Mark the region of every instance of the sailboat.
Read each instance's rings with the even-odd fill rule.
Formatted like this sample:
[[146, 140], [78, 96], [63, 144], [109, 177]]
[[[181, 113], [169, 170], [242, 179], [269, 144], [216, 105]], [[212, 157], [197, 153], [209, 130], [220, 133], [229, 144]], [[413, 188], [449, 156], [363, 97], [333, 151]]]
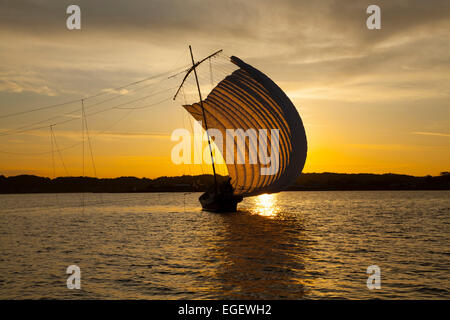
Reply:
[[[269, 193], [276, 193], [286, 189], [297, 180], [303, 169], [307, 154], [307, 142], [305, 130], [299, 114], [295, 106], [283, 91], [266, 75], [237, 57], [231, 55], [230, 60], [238, 69], [230, 73], [212, 89], [204, 100], [202, 97], [197, 72], [198, 65], [222, 52], [222, 49], [195, 63], [191, 46], [189, 46], [192, 63], [174, 97], [175, 99], [189, 74], [193, 73], [195, 77], [199, 101], [192, 104], [182, 105], [196, 121], [201, 121], [202, 127], [206, 131], [214, 177], [214, 185], [199, 197], [203, 210], [214, 212], [236, 212], [238, 203], [246, 197]], [[224, 182], [218, 182], [213, 154], [212, 142], [209, 132], [210, 128], [218, 129], [225, 138], [231, 130], [236, 130], [238, 138], [232, 140], [233, 147], [231, 152], [227, 149], [220, 149], [223, 159], [233, 159], [226, 162], [229, 178]], [[271, 160], [269, 164], [259, 158], [255, 161], [234, 161], [237, 157], [249, 158], [250, 149], [258, 154], [265, 153], [270, 154]], [[253, 133], [258, 131], [268, 138], [268, 142], [255, 145], [246, 133]], [[244, 144], [238, 144], [239, 138], [244, 140]], [[277, 133], [269, 136], [267, 132]], [[272, 148], [276, 145], [277, 149]]]

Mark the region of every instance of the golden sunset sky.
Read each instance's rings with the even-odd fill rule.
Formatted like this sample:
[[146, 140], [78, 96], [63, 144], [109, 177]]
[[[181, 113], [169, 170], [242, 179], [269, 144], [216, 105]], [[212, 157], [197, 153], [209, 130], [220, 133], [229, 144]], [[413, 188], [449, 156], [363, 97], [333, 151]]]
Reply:
[[[53, 162], [56, 176], [82, 175], [81, 120], [79, 99], [100, 93], [104, 95], [86, 100], [87, 118], [97, 177], [135, 176], [152, 178], [165, 175], [195, 174], [210, 170], [205, 166], [175, 166], [170, 159], [171, 149], [177, 143], [169, 140], [173, 129], [188, 126], [189, 118], [180, 101], [169, 101], [183, 75], [167, 80], [168, 73], [155, 80], [139, 84], [137, 94], [128, 88], [116, 91], [111, 89], [157, 75], [182, 69], [191, 62], [187, 45], [192, 44], [197, 59], [220, 49], [224, 50], [223, 57], [235, 55], [257, 68], [273, 79], [287, 94], [296, 106], [304, 123], [308, 141], [308, 154], [304, 172], [393, 173], [417, 175], [437, 174], [450, 168], [450, 1], [263, 1], [191, 1], [187, 0], [141, 1], [0, 1], [0, 175], [30, 174], [53, 176]], [[66, 9], [72, 3], [81, 7], [81, 30], [69, 31], [66, 27]], [[381, 6], [381, 30], [368, 30], [366, 9], [371, 3]], [[50, 124], [72, 120], [52, 127], [61, 153], [51, 152]], [[85, 143], [85, 175], [94, 175], [89, 149]], [[148, 98], [147, 105], [129, 102], [159, 90], [164, 93]], [[75, 102], [29, 113], [8, 115], [68, 101]], [[92, 115], [94, 111], [120, 105], [123, 100], [125, 107]], [[225, 69], [219, 69], [215, 75], [224, 75]], [[208, 74], [201, 80], [207, 83]]]

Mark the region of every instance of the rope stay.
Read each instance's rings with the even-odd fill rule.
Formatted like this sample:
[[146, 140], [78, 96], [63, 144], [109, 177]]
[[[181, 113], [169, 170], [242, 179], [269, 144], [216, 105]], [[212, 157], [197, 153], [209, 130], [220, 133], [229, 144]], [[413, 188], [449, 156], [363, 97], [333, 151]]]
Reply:
[[52, 162], [53, 174], [53, 178], [57, 177], [56, 176], [55, 163], [54, 156], [54, 152], [53, 135], [53, 129], [51, 124], [50, 126], [50, 130], [51, 146], [51, 154]]
[[[172, 87], [165, 89], [130, 101], [118, 104], [112, 107], [110, 107], [87, 114], [87, 117], [112, 110], [117, 109], [133, 109], [131, 108], [123, 108], [122, 106], [136, 102], [144, 100], [161, 93], [171, 90], [175, 89], [177, 87]], [[21, 133], [42, 129], [47, 127], [47, 125], [43, 126], [35, 127], [24, 129], [25, 128], [51, 120], [57, 118], [62, 117], [60, 116], [55, 116], [50, 118], [46, 119], [27, 125], [18, 128], [5, 131], [0, 133], [0, 136], [4, 136], [9, 135]], [[53, 123], [54, 126], [71, 122], [78, 120], [75, 118], [69, 118], [71, 119], [62, 120], [58, 122]], [[135, 108], [137, 109], [141, 109], [156, 105], [163, 102], [170, 100], [172, 98], [167, 98], [153, 104], [142, 107]], [[111, 100], [115, 98], [119, 98], [121, 97], [114, 97], [114, 98], [105, 100], [90, 106], [86, 107], [86, 109], [89, 109], [100, 104]], [[63, 114], [62, 116], [68, 116], [79, 112], [79, 106], [77, 109], [67, 113]], [[80, 99], [76, 102], [81, 101]]]
[[97, 173], [94, 158], [91, 143], [91, 141], [88, 128], [86, 116], [84, 109], [84, 107], [83, 105], [82, 109], [84, 121], [84, 125], [85, 127], [88, 144], [88, 145], [90, 152], [91, 160], [93, 168], [94, 176], [97, 177]]
[[214, 86], [214, 81], [213, 77], [212, 62], [210, 58], [209, 60], [209, 64], [210, 76], [211, 87], [213, 90]]
[[[54, 108], [61, 106], [69, 106], [55, 111], [50, 118], [48, 113], [44, 113], [40, 116], [47, 114], [47, 118], [14, 128], [0, 131], [0, 137], [10, 135], [18, 134], [46, 128], [50, 128], [51, 151], [19, 153], [0, 150], [0, 153], [20, 155], [34, 155], [51, 154], [53, 178], [56, 178], [57, 173], [60, 169], [58, 162], [62, 164], [65, 174], [69, 177], [69, 172], [63, 157], [63, 151], [82, 145], [82, 177], [85, 177], [86, 171], [89, 166], [84, 157], [90, 157], [85, 153], [88, 146], [94, 176], [97, 177], [97, 168], [94, 155], [92, 140], [108, 131], [136, 110], [148, 108], [171, 100], [175, 100], [181, 91], [186, 105], [186, 83], [190, 84], [193, 79], [189, 75], [193, 72], [205, 69], [204, 77], [199, 74], [197, 76], [201, 81], [210, 82], [212, 87], [214, 86], [214, 75], [218, 78], [217, 74], [213, 74], [213, 58], [225, 59], [220, 53], [224, 50], [218, 50], [210, 55], [190, 65], [184, 66], [180, 72], [178, 67], [175, 74], [171, 71], [152, 76], [112, 89], [105, 89], [95, 94], [79, 99], [38, 107], [31, 109], [8, 114], [0, 115], [0, 120], [16, 116]], [[81, 139], [68, 146], [64, 146], [67, 143], [64, 136], [58, 135], [59, 142], [64, 145], [61, 149], [58, 144], [55, 133], [55, 126], [78, 121], [81, 117]], [[112, 110], [127, 110], [124, 114], [119, 114], [120, 119], [115, 118], [113, 123], [100, 132], [95, 131], [91, 135], [92, 123], [90, 118], [90, 129], [86, 118]], [[203, 158], [203, 140], [198, 141], [194, 136], [194, 150], [200, 148], [199, 153]], [[179, 77], [177, 83], [184, 73], [181, 85], [172, 86], [170, 82], [162, 82]], [[192, 132], [194, 135], [193, 119], [188, 116], [188, 121]], [[200, 164], [202, 175], [210, 170], [205, 170], [203, 160]], [[188, 166], [188, 171], [191, 176], [195, 166]], [[146, 82], [170, 74], [172, 74], [162, 79], [146, 83]], [[150, 99], [160, 94], [163, 98], [155, 102], [156, 98]], [[81, 111], [79, 106], [71, 110], [75, 103], [81, 103]], [[210, 152], [214, 162], [213, 151], [210, 146]], [[103, 108], [96, 108], [103, 104], [108, 104]], [[208, 75], [208, 65], [202, 62], [209, 62], [209, 78]], [[82, 190], [83, 206], [84, 210], [84, 195]], [[214, 63], [214, 71], [216, 71], [216, 63]], [[173, 97], [174, 89], [178, 89]], [[110, 105], [111, 100], [116, 104]], [[126, 89], [125, 93], [119, 91]], [[202, 68], [196, 68], [201, 64]], [[93, 99], [101, 96], [101, 99]], [[170, 90], [172, 92], [168, 98]], [[183, 116], [183, 126], [185, 121]]]
[[[110, 93], [110, 91], [119, 91], [128, 87], [141, 83], [159, 78], [180, 70], [180, 68], [176, 68], [176, 69], [168, 71], [155, 75], [147, 77], [143, 79], [126, 84], [109, 90], [102, 90], [92, 95], [81, 98], [60, 103], [42, 106], [27, 110], [8, 114], [0, 115], [0, 119], [12, 117], [20, 115], [44, 110], [79, 102], [82, 100], [86, 100], [91, 99]], [[188, 65], [181, 67], [184, 70], [179, 73], [184, 72], [188, 66]], [[173, 76], [179, 75], [178, 73]]]
[[84, 162], [84, 153], [85, 149], [84, 144], [85, 140], [84, 135], [84, 102], [82, 98], [81, 103], [81, 124], [82, 142], [82, 177], [86, 176], [85, 175]]
[[[134, 99], [116, 104], [103, 109], [95, 110], [91, 112], [87, 112], [95, 107], [113, 100], [126, 97], [129, 93], [133, 93], [157, 84], [185, 73], [184, 81], [186, 81], [188, 74], [193, 71], [192, 66], [187, 69], [187, 65], [182, 67], [176, 68], [171, 71], [148, 77], [107, 91], [103, 91], [85, 98], [41, 107], [31, 110], [0, 116], [0, 119], [20, 114], [37, 111], [62, 105], [67, 105], [83, 101], [84, 105], [86, 100], [111, 93], [111, 91], [116, 91], [163, 76], [163, 75], [170, 74], [176, 70], [184, 69], [183, 71], [173, 74], [166, 78], [159, 81], [132, 88], [127, 94], [116, 93], [114, 92], [114, 96], [106, 98], [89, 105], [85, 106], [84, 118], [90, 117], [95, 115], [114, 110], [126, 109], [130, 111], [133, 110], [149, 108], [172, 99], [168, 97], [146, 105], [136, 106], [131, 105], [145, 100], [162, 93], [173, 90], [177, 87], [179, 91], [182, 86], [175, 86], [156, 91], [152, 90], [150, 94]], [[50, 126], [44, 122], [50, 122], [53, 128], [57, 125], [62, 125], [78, 120], [79, 106], [77, 108], [68, 112], [57, 115], [11, 129], [0, 131], [0, 137], [17, 134], [20, 134], [47, 128]], [[38, 155], [51, 154], [53, 150], [40, 152], [13, 152], [0, 150], [0, 153], [14, 155]], [[223, 50], [220, 50], [196, 63], [197, 66], [208, 59], [210, 64], [210, 69], [212, 68], [211, 63], [212, 57], [219, 58], [219, 60], [228, 60], [220, 54]], [[84, 140], [59, 149], [61, 151], [67, 150], [83, 144]], [[130, 112], [116, 122], [112, 124], [112, 127], [122, 120], [132, 112]], [[111, 128], [107, 128], [107, 129], [94, 135], [95, 137], [104, 133]], [[65, 117], [70, 119], [63, 119], [59, 121], [53, 121]], [[213, 80], [211, 70], [209, 80]], [[183, 91], [184, 99], [186, 100], [184, 89]]]
[[[129, 109], [127, 113], [116, 121], [111, 125], [105, 129], [100, 132], [97, 133], [93, 136], [94, 138], [107, 132], [132, 113], [135, 109]], [[23, 153], [9, 152], [0, 150], [0, 153], [2, 153], [14, 155], [40, 155], [49, 154], [52, 152], [50, 151], [39, 152], [29, 153]], [[59, 151], [63, 151], [71, 149], [78, 146], [82, 144], [82, 141], [80, 141], [68, 146], [61, 149]]]
[[53, 173], [53, 177], [56, 178], [55, 162], [54, 157], [54, 150], [55, 148], [58, 154], [62, 165], [65, 172], [66, 176], [69, 176], [69, 174], [66, 166], [60, 149], [57, 143], [56, 137], [54, 132], [53, 125], [50, 125], [51, 141], [52, 149], [52, 153]]

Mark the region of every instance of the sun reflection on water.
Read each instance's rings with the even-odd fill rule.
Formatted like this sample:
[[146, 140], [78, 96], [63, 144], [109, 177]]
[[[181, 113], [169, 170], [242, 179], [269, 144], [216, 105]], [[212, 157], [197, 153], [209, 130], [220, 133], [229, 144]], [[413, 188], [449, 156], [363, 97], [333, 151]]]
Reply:
[[275, 194], [263, 194], [254, 198], [255, 204], [255, 206], [252, 211], [255, 214], [268, 217], [276, 217], [279, 212], [279, 208], [277, 205], [277, 200], [276, 202], [277, 195]]

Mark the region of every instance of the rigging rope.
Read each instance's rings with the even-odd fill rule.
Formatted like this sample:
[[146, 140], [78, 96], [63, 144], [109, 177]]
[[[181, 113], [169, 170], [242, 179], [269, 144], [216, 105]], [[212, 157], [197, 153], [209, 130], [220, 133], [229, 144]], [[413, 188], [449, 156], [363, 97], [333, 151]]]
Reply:
[[[84, 98], [51, 105], [14, 113], [4, 115], [0, 115], [0, 119], [11, 117], [18, 115], [24, 114], [71, 104], [81, 102], [81, 113], [82, 139], [78, 142], [60, 149], [57, 143], [53, 128], [54, 126], [68, 123], [78, 120], [78, 117], [56, 121], [50, 124], [51, 136], [51, 150], [46, 152], [24, 153], [9, 152], [0, 150], [0, 153], [20, 155], [28, 155], [32, 154], [39, 155], [51, 153], [53, 166], [53, 176], [56, 177], [55, 148], [67, 175], [69, 174], [62, 156], [63, 151], [82, 145], [82, 176], [85, 176], [85, 142], [87, 138], [94, 175], [97, 176], [97, 172], [93, 152], [91, 140], [105, 133], [131, 114], [135, 110], [148, 108], [162, 103], [171, 100], [173, 96], [165, 98], [153, 103], [142, 105], [145, 100], [157, 95], [176, 89], [178, 86], [162, 88], [162, 90], [153, 90], [157, 87], [161, 88], [160, 84], [187, 72], [190, 68], [186, 66], [179, 72], [159, 81], [137, 86], [135, 85], [172, 73], [171, 71], [137, 81], [112, 89], [104, 90], [98, 93]], [[122, 117], [104, 130], [95, 134], [91, 138], [86, 118], [99, 114], [113, 110], [122, 110], [128, 110]], [[38, 125], [64, 117], [73, 116], [80, 111], [79, 106], [77, 109], [13, 129], [0, 132], [0, 137], [9, 135], [22, 133], [42, 129], [48, 127], [48, 124], [40, 126]], [[209, 78], [206, 70], [208, 66], [205, 62], [202, 66], [205, 75], [198, 75], [206, 85], [209, 82], [214, 88], [213, 61], [209, 57]], [[94, 108], [102, 104], [118, 99], [128, 98], [132, 94], [136, 94], [141, 93], [134, 99], [125, 101], [103, 109], [98, 109], [94, 110]], [[85, 105], [86, 100], [90, 101], [97, 97], [106, 95], [113, 95], [112, 97], [108, 97]], [[218, 66], [219, 63], [214, 63], [214, 69], [218, 68], [220, 72], [229, 74], [230, 71]], [[202, 145], [199, 146], [194, 136], [194, 151], [197, 147], [201, 149], [199, 153], [203, 159], [203, 154]], [[183, 85], [181, 88], [183, 94], [184, 104], [187, 104], [186, 93]], [[201, 174], [205, 175], [204, 161], [200, 161]], [[155, 86], [148, 95], [141, 91], [152, 86]], [[190, 126], [193, 134], [193, 119], [188, 116]], [[130, 89], [125, 93], [119, 91], [128, 88]], [[188, 167], [189, 173], [192, 174], [192, 167]], [[217, 55], [218, 58], [223, 59], [222, 55]], [[187, 78], [186, 84], [192, 80]], [[92, 109], [92, 113], [86, 111]], [[229, 66], [229, 59], [227, 63]]]
[[85, 113], [84, 108], [84, 106], [82, 110], [83, 114], [84, 122], [87, 138], [89, 148], [90, 152], [91, 158], [94, 174], [95, 177], [97, 177], [97, 173], [94, 159], [92, 149], [91, 142], [90, 138], [89, 133], [86, 116]]
[[[116, 125], [123, 120], [128, 116], [134, 111], [134, 109], [130, 109], [124, 116], [120, 118], [110, 126], [103, 130], [104, 131], [99, 132], [94, 135], [94, 138], [107, 132]], [[0, 150], [0, 153], [2, 153], [14, 155], [42, 155], [51, 153], [51, 151], [40, 152], [30, 153], [25, 153], [9, 152]], [[81, 141], [73, 144], [67, 147], [61, 149], [59, 150], [64, 151], [73, 148], [82, 144], [82, 142]]]
[[[196, 149], [200, 148], [200, 153], [202, 157], [202, 145], [198, 146], [197, 139], [193, 128], [192, 117], [191, 118], [188, 114], [188, 118], [191, 129], [192, 135], [194, 142], [194, 154], [196, 151]], [[181, 89], [184, 101], [184, 105], [187, 105], [186, 95], [185, 94], [185, 90], [183, 86], [182, 89]], [[200, 166], [202, 174], [202, 175], [204, 174], [203, 165], [203, 161], [201, 161]], [[195, 164], [195, 160], [194, 158], [194, 162]], [[198, 153], [198, 150], [197, 151]]]
[[51, 130], [51, 134], [53, 139], [52, 142], [56, 148], [56, 150], [58, 154], [63, 167], [65, 172], [66, 176], [69, 176], [69, 174], [62, 156], [61, 150], [59, 148], [57, 143], [55, 134], [54, 133], [53, 126], [50, 126]]
[[84, 133], [84, 103], [82, 98], [81, 103], [81, 121], [82, 131], [81, 129], [82, 135], [82, 176], [83, 178], [85, 174], [84, 173], [84, 140], [85, 142]]
[[209, 61], [210, 75], [211, 87], [211, 91], [214, 87], [213, 74], [212, 67], [212, 63], [210, 58]]
[[[112, 110], [119, 109], [126, 109], [131, 110], [148, 108], [170, 100], [170, 97], [151, 104], [139, 107], [123, 107], [123, 106], [139, 102], [156, 95], [177, 88], [175, 87], [171, 87], [166, 89], [159, 91], [153, 93], [133, 100], [118, 104], [114, 106], [103, 109], [87, 114], [85, 113], [85, 117], [89, 117], [95, 115]], [[5, 136], [13, 134], [23, 133], [41, 129], [49, 126], [47, 125], [33, 127], [35, 125], [59, 118], [65, 116], [69, 116], [79, 112], [79, 107], [76, 110], [46, 119], [35, 122], [15, 129], [11, 129], [7, 131], [0, 132], [0, 136]], [[106, 102], [127, 96], [122, 94], [116, 94], [116, 96], [102, 100], [86, 107], [85, 109], [87, 110]], [[28, 153], [20, 152], [12, 152], [0, 150], [0, 153], [15, 155], [41, 155], [51, 153], [51, 151]], [[55, 126], [68, 123], [77, 120], [77, 118], [72, 118], [55, 122], [51, 125]], [[116, 90], [157, 77], [158, 76], [151, 77], [120, 87], [116, 88]], [[152, 83], [138, 88], [133, 88], [131, 92], [135, 92], [156, 84]], [[82, 143], [75, 143], [71, 145], [60, 149], [61, 150], [66, 150], [77, 146]], [[111, 127], [114, 126], [130, 114], [130, 112], [113, 124]], [[183, 97], [186, 105], [186, 94], [183, 86]], [[109, 130], [110, 128], [109, 128], [95, 135], [95, 137]], [[222, 55], [217, 55], [215, 58], [223, 59]], [[191, 127], [192, 129], [192, 120], [189, 116]], [[179, 74], [169, 77], [169, 78], [177, 76]], [[201, 79], [205, 77], [200, 75]], [[159, 82], [167, 80], [168, 79], [164, 79]], [[216, 63], [214, 68], [217, 68]], [[212, 78], [210, 73], [210, 80]], [[96, 96], [92, 96], [89, 99]], [[229, 64], [228, 59], [227, 62]]]
[[53, 178], [57, 177], [56, 176], [55, 167], [54, 152], [53, 137], [53, 130], [51, 124], [50, 126], [50, 130], [51, 146], [51, 152], [52, 160], [53, 174]]
[[[144, 100], [151, 97], [164, 92], [174, 89], [176, 87], [171, 87], [139, 98], [110, 107], [91, 113], [86, 116], [90, 116], [109, 111], [115, 109], [131, 109], [129, 108], [120, 108], [123, 106], [132, 103]], [[28, 125], [20, 127], [19, 128], [6, 131], [0, 133], [0, 136], [4, 136], [9, 135], [21, 133], [42, 129], [47, 127], [47, 125], [43, 126], [28, 128], [29, 129], [19, 130], [19, 129], [28, 127], [53, 119], [61, 117], [62, 116], [58, 116], [47, 119]], [[63, 124], [77, 120], [77, 118], [72, 118], [70, 119], [62, 120], [58, 122], [53, 123], [53, 126]], [[78, 107], [77, 109], [63, 115], [70, 115], [80, 111]], [[168, 98], [145, 107], [152, 106], [162, 102], [170, 100], [170, 98]], [[101, 104], [97, 102], [97, 104], [89, 106], [85, 109], [89, 109], [95, 106]], [[15, 132], [10, 133], [14, 130]]]
[[[158, 78], [179, 70], [181, 68], [177, 68], [177, 69], [169, 71], [155, 75], [136, 81], [114, 88], [109, 91], [103, 90], [93, 95], [77, 99], [56, 104], [54, 104], [38, 107], [31, 109], [23, 111], [2, 115], [0, 115], [0, 119], [8, 118], [28, 113], [36, 112], [39, 111], [54, 108], [56, 107], [70, 104], [84, 100], [92, 99], [106, 94], [110, 93], [110, 91], [117, 91], [141, 83]], [[187, 66], [184, 66], [183, 69], [184, 70]]]
[[[81, 112], [82, 134], [82, 177], [85, 177], [85, 170], [84, 165], [85, 167], [84, 160], [84, 135], [84, 101], [85, 100], [81, 99]], [[85, 210], [85, 199], [84, 190], [81, 190], [81, 200], [82, 210], [82, 214], [84, 214]]]

